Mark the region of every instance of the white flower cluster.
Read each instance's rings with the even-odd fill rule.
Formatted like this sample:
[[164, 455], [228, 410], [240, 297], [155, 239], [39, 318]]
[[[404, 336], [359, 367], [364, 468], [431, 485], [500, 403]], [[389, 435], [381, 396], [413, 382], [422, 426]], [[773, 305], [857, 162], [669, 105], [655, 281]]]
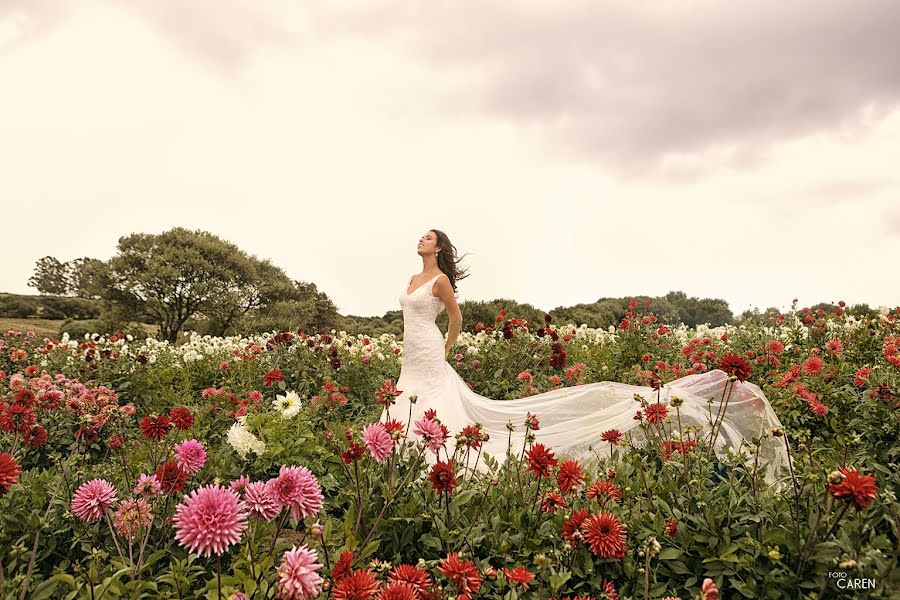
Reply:
[[[273, 331], [268, 333], [246, 336], [215, 337], [191, 332], [187, 341], [177, 346], [151, 338], [135, 343], [130, 335], [113, 342], [98, 334], [85, 334], [85, 340], [92, 340], [99, 345], [115, 348], [122, 356], [135, 357], [142, 354], [151, 365], [164, 356], [170, 361], [185, 364], [213, 357], [224, 362], [246, 351], [251, 344], [263, 348], [279, 332]], [[403, 353], [403, 343], [396, 335], [387, 333], [374, 336], [332, 330], [330, 335], [342, 351], [359, 360], [399, 361]], [[693, 327], [681, 324], [669, 327], [673, 340], [685, 345], [693, 337], [709, 337], [717, 339], [727, 332], [732, 337], [744, 331], [758, 335], [761, 327], [754, 325], [730, 325], [714, 327], [704, 324]], [[615, 324], [606, 329], [566, 323], [553, 325], [560, 335], [570, 335], [583, 346], [598, 345], [602, 346], [618, 343], [620, 333]], [[456, 340], [455, 351], [473, 357], [480, 355], [503, 340], [502, 329], [493, 329], [489, 335], [484, 329], [476, 333], [462, 332]], [[797, 314], [785, 315], [785, 322], [780, 325], [765, 325], [761, 328], [764, 336], [787, 343], [791, 342], [798, 333], [803, 340], [810, 336], [810, 329]], [[827, 326], [830, 336], [839, 338], [851, 330], [867, 325], [867, 321], [848, 316], [844, 321], [827, 320]], [[81, 358], [78, 348], [79, 342], [64, 334], [57, 348], [71, 353], [71, 357]], [[538, 337], [532, 331], [524, 334], [517, 331], [516, 336], [547, 346], [553, 341], [549, 336]], [[299, 340], [289, 350], [297, 353], [311, 351], [305, 343]], [[882, 306], [880, 310], [883, 320], [891, 311]], [[321, 336], [310, 336], [318, 342]]]
[[227, 441], [238, 453], [242, 459], [246, 459], [248, 453], [252, 452], [259, 455], [264, 454], [266, 447], [265, 443], [260, 440], [245, 427], [245, 421], [246, 417], [240, 417], [237, 422], [232, 425], [227, 434]]

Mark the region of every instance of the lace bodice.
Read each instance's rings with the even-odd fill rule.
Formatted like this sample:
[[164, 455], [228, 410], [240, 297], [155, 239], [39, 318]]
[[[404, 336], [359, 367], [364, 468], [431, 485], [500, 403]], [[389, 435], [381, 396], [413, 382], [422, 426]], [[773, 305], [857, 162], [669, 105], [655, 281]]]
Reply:
[[439, 274], [407, 295], [408, 284], [399, 299], [402, 308], [404, 331], [400, 378], [397, 387], [402, 390], [401, 384], [415, 388], [414, 394], [425, 392], [442, 374], [446, 362], [444, 350], [444, 337], [435, 322], [436, 318], [445, 307], [442, 300], [432, 294], [433, 284], [444, 274]]

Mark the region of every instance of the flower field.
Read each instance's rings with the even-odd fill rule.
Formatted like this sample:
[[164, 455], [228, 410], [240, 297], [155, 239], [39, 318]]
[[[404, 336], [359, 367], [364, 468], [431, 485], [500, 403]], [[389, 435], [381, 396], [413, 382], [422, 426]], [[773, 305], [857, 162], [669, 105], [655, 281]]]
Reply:
[[[784, 443], [793, 463], [776, 475], [781, 487], [765, 485], [765, 466], [753, 462], [757, 439], [723, 459], [710, 451], [710, 437], [672, 434], [679, 405], [636, 396], [633, 415], [652, 443], [637, 444], [619, 430], [599, 431], [591, 460], [563, 456], [541, 443], [540, 413], [508, 426], [527, 435], [525, 446], [510, 447], [504, 464], [479, 451], [486, 435], [475, 422], [460, 431], [447, 431], [436, 413], [410, 424], [401, 414], [382, 424], [377, 418], [395, 396], [403, 343], [390, 334], [377, 337], [281, 332], [247, 338], [194, 337], [180, 346], [116, 335], [48, 340], [27, 332], [6, 332], [0, 349], [0, 598], [231, 598], [431, 600], [439, 598], [658, 599], [896, 597], [898, 586], [900, 415], [900, 308], [871, 319], [856, 318], [843, 310], [793, 310], [764, 324], [692, 329], [660, 324], [648, 304], [633, 302], [622, 324], [608, 331], [552, 322], [530, 323], [501, 311], [495, 321], [460, 336], [450, 362], [475, 391], [490, 398], [513, 399], [565, 386], [608, 380], [659, 388], [684, 375], [715, 369], [761, 386], [785, 427], [765, 433]], [[445, 450], [452, 435], [456, 453]]]

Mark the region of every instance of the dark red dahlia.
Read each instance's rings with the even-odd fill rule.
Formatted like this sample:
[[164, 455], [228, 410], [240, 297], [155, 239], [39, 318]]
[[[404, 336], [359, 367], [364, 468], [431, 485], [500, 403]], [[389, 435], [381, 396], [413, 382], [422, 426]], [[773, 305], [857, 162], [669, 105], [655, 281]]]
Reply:
[[601, 434], [601, 440], [605, 441], [613, 445], [617, 445], [624, 435], [619, 430], [615, 429], [611, 429], [606, 431]]
[[430, 473], [429, 478], [435, 491], [439, 493], [452, 493], [454, 489], [458, 484], [453, 467], [449, 462], [438, 461], [434, 464]]
[[142, 434], [145, 438], [150, 440], [159, 441], [168, 434], [172, 426], [170, 419], [165, 416], [145, 416], [140, 423], [140, 427]]
[[752, 371], [752, 365], [743, 357], [734, 353], [727, 353], [721, 357], [719, 367], [728, 374], [736, 377], [739, 381], [743, 382], [748, 379]]
[[264, 383], [267, 387], [271, 387], [273, 385], [278, 382], [283, 381], [284, 377], [282, 372], [278, 369], [273, 369], [265, 374], [264, 379]]
[[185, 407], [175, 407], [170, 410], [169, 417], [177, 430], [188, 430], [194, 423], [195, 419], [191, 412]]
[[7, 494], [10, 490], [11, 486], [17, 482], [17, 478], [21, 473], [20, 467], [10, 454], [4, 452], [0, 454], [0, 496]]
[[23, 404], [15, 403], [6, 407], [0, 414], [0, 428], [11, 433], [24, 433], [30, 430], [34, 425], [36, 421], [35, 414], [29, 406]]
[[351, 464], [362, 459], [366, 451], [366, 446], [355, 442], [351, 441], [347, 450], [340, 454], [341, 459], [344, 464]]
[[187, 479], [187, 475], [183, 469], [174, 461], [168, 461], [156, 469], [155, 474], [160, 483], [162, 493], [171, 494], [183, 491]]
[[37, 448], [44, 445], [47, 439], [47, 430], [43, 427], [38, 425], [34, 427], [23, 435], [23, 441], [24, 443], [31, 448]]

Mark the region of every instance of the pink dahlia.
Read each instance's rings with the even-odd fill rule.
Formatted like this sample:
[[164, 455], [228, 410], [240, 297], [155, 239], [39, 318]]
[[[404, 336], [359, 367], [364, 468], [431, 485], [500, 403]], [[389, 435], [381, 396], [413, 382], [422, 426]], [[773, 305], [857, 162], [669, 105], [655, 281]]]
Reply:
[[116, 491], [112, 484], [102, 479], [94, 479], [81, 485], [75, 493], [72, 499], [71, 506], [73, 513], [84, 521], [95, 521], [101, 519], [116, 500]]
[[318, 596], [321, 591], [323, 580], [317, 572], [323, 565], [317, 562], [317, 551], [309, 549], [305, 544], [299, 548], [295, 546], [289, 551], [284, 553], [281, 563], [276, 571], [278, 579], [277, 597], [284, 600], [304, 600]]
[[317, 513], [322, 507], [324, 500], [320, 486], [314, 474], [305, 467], [291, 466], [282, 465], [279, 472], [279, 477], [269, 480], [268, 484], [275, 498], [281, 505], [290, 507], [293, 519], [300, 519]]
[[134, 494], [149, 497], [159, 494], [161, 490], [161, 485], [155, 474], [141, 474], [133, 491]]
[[144, 499], [128, 499], [122, 501], [113, 518], [113, 522], [117, 530], [129, 541], [133, 540], [137, 532], [148, 527], [151, 523], [153, 519], [150, 506]]
[[276, 498], [273, 492], [266, 482], [254, 482], [246, 484], [243, 488], [243, 499], [248, 509], [250, 517], [267, 521], [271, 521], [282, 511], [282, 505]]
[[393, 449], [393, 439], [381, 423], [373, 423], [362, 430], [362, 439], [369, 451], [373, 459], [377, 462], [381, 462], [390, 456]]
[[249, 477], [243, 475], [238, 478], [230, 482], [230, 488], [235, 491], [239, 493], [243, 493], [247, 486], [250, 482]]
[[215, 485], [206, 485], [195, 490], [184, 498], [183, 502], [176, 507], [173, 523], [176, 532], [175, 537], [178, 542], [192, 552], [208, 557], [213, 553], [220, 555], [230, 546], [238, 542], [247, 527], [247, 515], [245, 503], [241, 501], [237, 493], [230, 489]]
[[188, 474], [193, 474], [199, 472], [205, 464], [207, 458], [207, 454], [202, 443], [194, 439], [189, 439], [181, 442], [174, 447], [175, 456], [177, 464]]
[[433, 420], [427, 418], [423, 418], [415, 423], [416, 427], [414, 433], [421, 436], [426, 444], [433, 452], [437, 453], [445, 441], [445, 437], [439, 423]]

